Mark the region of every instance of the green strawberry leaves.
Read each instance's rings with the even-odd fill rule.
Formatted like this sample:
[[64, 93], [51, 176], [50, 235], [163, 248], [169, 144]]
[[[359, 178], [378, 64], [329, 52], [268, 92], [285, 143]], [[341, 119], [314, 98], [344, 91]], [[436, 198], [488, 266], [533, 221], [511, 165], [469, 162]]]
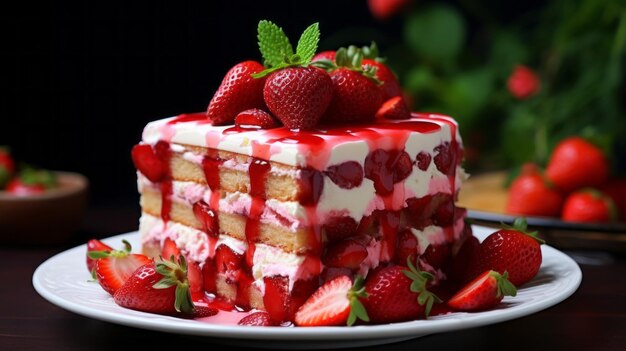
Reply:
[[502, 228], [508, 230], [514, 230], [522, 233], [531, 237], [537, 241], [540, 245], [545, 243], [545, 241], [539, 237], [537, 231], [530, 232], [527, 227], [528, 227], [526, 218], [522, 217], [517, 217], [514, 221], [512, 226], [508, 225], [504, 223], [501, 223]]
[[288, 67], [300, 66], [305, 67], [309, 65], [317, 50], [320, 34], [319, 27], [319, 23], [315, 23], [309, 26], [302, 34], [298, 42], [295, 54], [289, 40], [282, 29], [270, 21], [266, 20], [260, 20], [258, 27], [258, 32], [257, 36], [260, 51], [264, 60], [264, 65], [267, 69], [261, 72], [251, 75], [255, 78], [261, 78], [277, 70]]
[[490, 275], [496, 279], [497, 283], [497, 292], [496, 297], [505, 296], [516, 296], [517, 292], [515, 285], [511, 283], [508, 279], [508, 272], [505, 271], [502, 275], [495, 271], [490, 271]]
[[156, 262], [156, 271], [164, 277], [152, 286], [155, 289], [164, 289], [175, 286], [175, 307], [176, 311], [191, 314], [194, 312], [195, 308], [191, 298], [191, 294], [187, 277], [187, 264], [185, 258], [181, 255], [177, 263], [172, 255], [170, 261], [162, 260]]
[[359, 298], [366, 298], [369, 296], [366, 292], [363, 284], [364, 280], [361, 276], [356, 276], [352, 289], [348, 293], [348, 298], [350, 302], [350, 313], [347, 322], [347, 326], [352, 326], [356, 322], [357, 318], [366, 322], [369, 322], [369, 317], [365, 308]]
[[425, 305], [424, 314], [427, 319], [435, 302], [439, 303], [443, 301], [433, 293], [427, 290], [427, 284], [434, 278], [432, 274], [420, 270], [411, 262], [410, 258], [407, 258], [407, 265], [410, 270], [404, 270], [403, 273], [412, 280], [410, 290], [418, 294], [417, 301], [420, 305]]

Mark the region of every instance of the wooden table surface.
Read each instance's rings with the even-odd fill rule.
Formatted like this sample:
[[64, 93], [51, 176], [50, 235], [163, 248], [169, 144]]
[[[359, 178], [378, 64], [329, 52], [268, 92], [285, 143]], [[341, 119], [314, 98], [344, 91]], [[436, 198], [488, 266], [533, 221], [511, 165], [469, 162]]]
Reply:
[[[31, 283], [32, 275], [37, 266], [51, 256], [68, 248], [85, 242], [92, 237], [103, 237], [135, 230], [138, 212], [136, 208], [104, 208], [89, 211], [83, 229], [74, 236], [71, 243], [53, 247], [36, 247], [0, 246], [2, 261], [0, 276], [3, 286], [0, 290], [0, 350], [110, 350], [136, 347], [145, 350], [162, 350], [176, 347], [188, 350], [239, 349], [231, 346], [225, 347], [208, 338], [204, 339], [132, 328], [86, 318], [64, 310], [48, 302], [38, 295]], [[583, 274], [582, 284], [575, 294], [556, 306], [523, 318], [484, 327], [432, 335], [404, 342], [369, 348], [379, 350], [519, 350], [626, 350], [626, 257], [597, 251], [591, 252], [577, 251], [568, 253], [580, 263]]]

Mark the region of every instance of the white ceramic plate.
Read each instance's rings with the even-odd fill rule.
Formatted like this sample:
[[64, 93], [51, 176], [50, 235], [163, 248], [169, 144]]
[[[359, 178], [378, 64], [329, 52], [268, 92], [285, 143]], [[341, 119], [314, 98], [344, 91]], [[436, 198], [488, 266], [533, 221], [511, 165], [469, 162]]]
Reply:
[[[539, 274], [530, 282], [519, 289], [516, 297], [506, 297], [497, 309], [477, 313], [452, 313], [415, 321], [382, 325], [347, 327], [287, 328], [281, 327], [246, 327], [219, 325], [135, 311], [117, 306], [111, 297], [95, 283], [89, 282], [90, 276], [85, 267], [86, 246], [82, 245], [56, 255], [41, 264], [33, 274], [33, 285], [40, 295], [55, 305], [78, 314], [96, 319], [128, 326], [166, 332], [214, 338], [221, 343], [277, 349], [302, 349], [355, 347], [390, 343], [419, 337], [430, 334], [471, 328], [501, 322], [525, 316], [547, 308], [564, 300], [576, 291], [583, 276], [576, 263], [565, 254], [549, 246], [542, 245], [543, 261]], [[135, 248], [140, 247], [138, 232], [132, 232], [105, 239], [105, 243], [118, 247], [122, 238], [128, 239]], [[489, 228], [474, 226], [474, 233], [481, 240], [494, 230]]]

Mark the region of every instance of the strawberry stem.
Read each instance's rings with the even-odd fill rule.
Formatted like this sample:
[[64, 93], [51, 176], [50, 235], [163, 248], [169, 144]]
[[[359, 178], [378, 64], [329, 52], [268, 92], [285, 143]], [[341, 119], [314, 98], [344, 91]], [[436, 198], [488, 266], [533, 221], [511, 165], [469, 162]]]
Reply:
[[512, 226], [506, 224], [501, 222], [501, 227], [504, 229], [517, 231], [529, 236], [536, 240], [540, 244], [546, 244], [544, 240], [538, 237], [538, 231], [529, 232], [527, 228], [527, 220], [523, 217], [517, 217], [514, 221]]
[[187, 276], [187, 262], [182, 254], [176, 263], [173, 256], [169, 261], [161, 260], [156, 263], [156, 271], [164, 277], [152, 286], [155, 289], [165, 289], [176, 285], [175, 294], [175, 308], [177, 312], [182, 312], [188, 314], [194, 313], [195, 309], [192, 299]]
[[347, 322], [347, 326], [351, 326], [359, 319], [369, 323], [369, 317], [365, 308], [359, 298], [367, 298], [368, 294], [365, 292], [365, 288], [363, 282], [363, 277], [359, 276], [356, 276], [353, 286], [348, 292], [348, 298], [350, 302], [350, 313]]
[[427, 290], [427, 284], [435, 277], [428, 272], [419, 270], [411, 261], [409, 256], [407, 260], [408, 271], [404, 269], [403, 274], [413, 281], [410, 286], [410, 290], [418, 294], [417, 301], [421, 306], [425, 305], [425, 317], [428, 318], [435, 302], [440, 303], [443, 301], [433, 293]]

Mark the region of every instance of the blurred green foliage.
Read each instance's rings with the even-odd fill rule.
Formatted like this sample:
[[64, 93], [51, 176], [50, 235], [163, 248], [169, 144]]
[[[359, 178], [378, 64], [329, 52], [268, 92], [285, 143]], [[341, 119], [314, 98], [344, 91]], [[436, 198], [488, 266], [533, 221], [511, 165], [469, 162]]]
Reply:
[[[414, 108], [423, 111], [435, 111], [450, 114], [460, 121], [471, 167], [483, 169], [513, 167], [527, 161], [545, 164], [551, 150], [558, 141], [567, 136], [577, 134], [590, 138], [614, 154], [626, 154], [626, 90], [624, 77], [626, 62], [626, 1], [556, 0], [543, 3], [528, 12], [502, 19], [497, 14], [471, 7], [467, 1], [454, 5], [443, 4], [437, 1], [419, 1], [407, 12], [403, 22], [404, 32], [403, 45], [386, 51], [389, 65], [396, 70], [404, 87], [414, 99]], [[507, 89], [506, 81], [516, 64], [523, 64], [536, 71], [541, 81], [540, 93], [523, 100], [515, 99]]]

